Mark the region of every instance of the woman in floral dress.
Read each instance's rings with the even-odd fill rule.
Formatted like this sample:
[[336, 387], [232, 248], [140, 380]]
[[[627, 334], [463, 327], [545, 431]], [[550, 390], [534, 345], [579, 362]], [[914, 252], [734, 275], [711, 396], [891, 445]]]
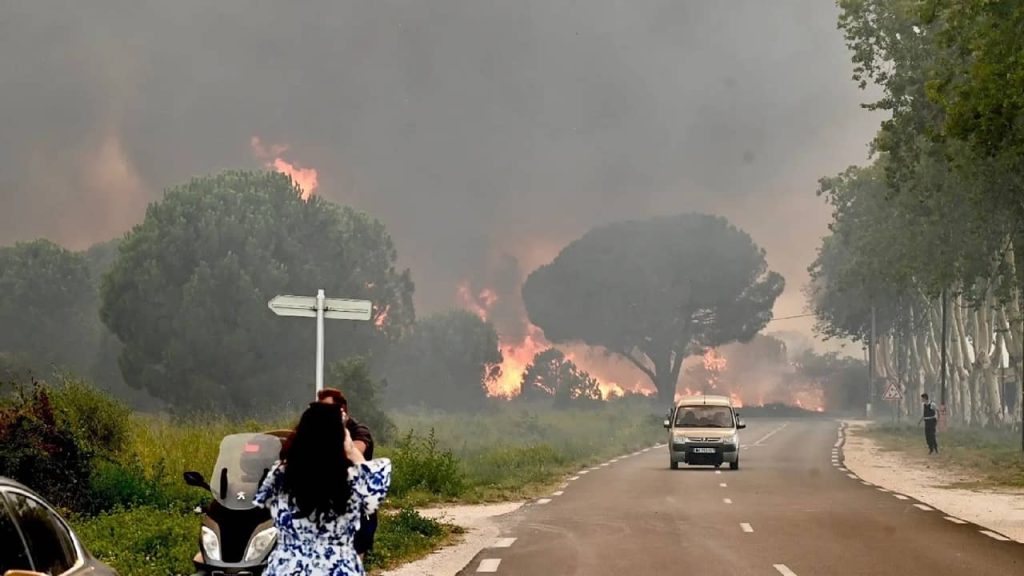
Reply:
[[271, 470], [255, 498], [256, 505], [269, 509], [278, 533], [277, 544], [268, 561], [266, 576], [361, 576], [366, 573], [352, 543], [362, 517], [373, 513], [386, 495], [390, 484], [391, 462], [384, 458], [367, 461], [353, 444], [343, 421], [344, 415], [338, 406], [314, 403], [304, 413], [295, 431], [286, 459]]

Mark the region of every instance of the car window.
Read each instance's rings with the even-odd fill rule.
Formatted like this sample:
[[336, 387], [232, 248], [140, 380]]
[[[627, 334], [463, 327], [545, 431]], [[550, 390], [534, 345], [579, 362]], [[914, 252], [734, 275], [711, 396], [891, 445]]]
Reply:
[[732, 428], [734, 421], [731, 408], [726, 406], [704, 405], [696, 406], [681, 406], [676, 412], [675, 427], [688, 428]]
[[77, 560], [77, 555], [72, 537], [60, 519], [44, 505], [33, 498], [17, 492], [8, 492], [7, 498], [10, 508], [26, 542], [37, 572], [46, 573], [55, 576], [68, 571], [74, 566]]
[[3, 500], [4, 495], [0, 494], [0, 574], [4, 574], [10, 570], [32, 570], [33, 566], [30, 562], [21, 536], [12, 519]]

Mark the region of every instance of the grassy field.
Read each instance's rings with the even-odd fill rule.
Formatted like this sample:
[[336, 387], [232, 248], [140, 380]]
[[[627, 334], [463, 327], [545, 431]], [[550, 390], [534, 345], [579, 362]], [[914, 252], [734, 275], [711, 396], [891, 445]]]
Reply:
[[[940, 432], [938, 439], [941, 453], [934, 459], [942, 466], [958, 468], [980, 479], [973, 485], [984, 486], [1024, 487], [1024, 455], [1021, 451], [1020, 431], [961, 428], [951, 428], [944, 432]], [[902, 451], [914, 455], [927, 456], [923, 427], [904, 425], [877, 425], [866, 430], [867, 435], [878, 442], [883, 449]]]
[[[649, 402], [621, 401], [582, 409], [558, 411], [545, 407], [509, 403], [474, 414], [416, 413], [391, 414], [402, 433], [398, 441], [378, 447], [378, 455], [392, 458], [394, 469], [392, 489], [381, 519], [376, 550], [368, 559], [369, 568], [378, 570], [414, 559], [457, 537], [459, 528], [431, 521], [416, 514], [412, 507], [447, 502], [477, 502], [527, 498], [549, 487], [571, 471], [656, 442], [665, 434]], [[220, 439], [227, 434], [289, 427], [293, 422], [235, 422], [224, 419], [179, 421], [137, 414], [132, 420], [127, 446], [119, 462], [96, 466], [92, 490], [105, 501], [120, 503], [123, 507], [73, 519], [89, 549], [127, 576], [142, 576], [187, 573], [197, 548], [198, 518], [192, 510], [210, 495], [183, 484], [182, 472], [194, 469], [208, 476], [215, 462]]]

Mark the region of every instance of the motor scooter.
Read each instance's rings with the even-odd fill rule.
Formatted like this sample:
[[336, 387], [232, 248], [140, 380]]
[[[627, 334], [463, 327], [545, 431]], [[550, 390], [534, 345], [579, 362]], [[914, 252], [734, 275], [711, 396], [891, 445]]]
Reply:
[[290, 431], [273, 431], [262, 433], [248, 433], [228, 435], [222, 439], [216, 464], [209, 483], [200, 472], [190, 471], [183, 474], [185, 484], [212, 492], [213, 499], [199, 510], [202, 515], [198, 551], [193, 560], [197, 576], [261, 576], [267, 565], [267, 560], [277, 541], [277, 532], [268, 511], [253, 504], [253, 498], [281, 454], [282, 444]]

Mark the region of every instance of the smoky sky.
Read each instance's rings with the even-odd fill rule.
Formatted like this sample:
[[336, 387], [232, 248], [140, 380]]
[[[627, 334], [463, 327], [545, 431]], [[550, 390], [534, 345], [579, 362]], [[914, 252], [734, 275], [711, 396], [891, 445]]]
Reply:
[[147, 203], [159, 198], [162, 189], [201, 174], [263, 165], [250, 148], [251, 138], [288, 147], [284, 159], [318, 170], [321, 196], [365, 210], [387, 224], [404, 265], [412, 267], [421, 313], [457, 304], [456, 285], [467, 280], [481, 287], [510, 255], [525, 272], [551, 259], [562, 245], [602, 222], [695, 210], [721, 213], [751, 233], [789, 285], [776, 310], [781, 316], [804, 312], [801, 284], [830, 214], [814, 193], [817, 178], [864, 161], [877, 120], [858, 107], [865, 98], [850, 80], [849, 56], [835, 25], [837, 9], [826, 0], [751, 1], [480, 1], [122, 1], [59, 2], [16, 0], [0, 6], [0, 243], [46, 236], [78, 249], [120, 235], [141, 219]]

